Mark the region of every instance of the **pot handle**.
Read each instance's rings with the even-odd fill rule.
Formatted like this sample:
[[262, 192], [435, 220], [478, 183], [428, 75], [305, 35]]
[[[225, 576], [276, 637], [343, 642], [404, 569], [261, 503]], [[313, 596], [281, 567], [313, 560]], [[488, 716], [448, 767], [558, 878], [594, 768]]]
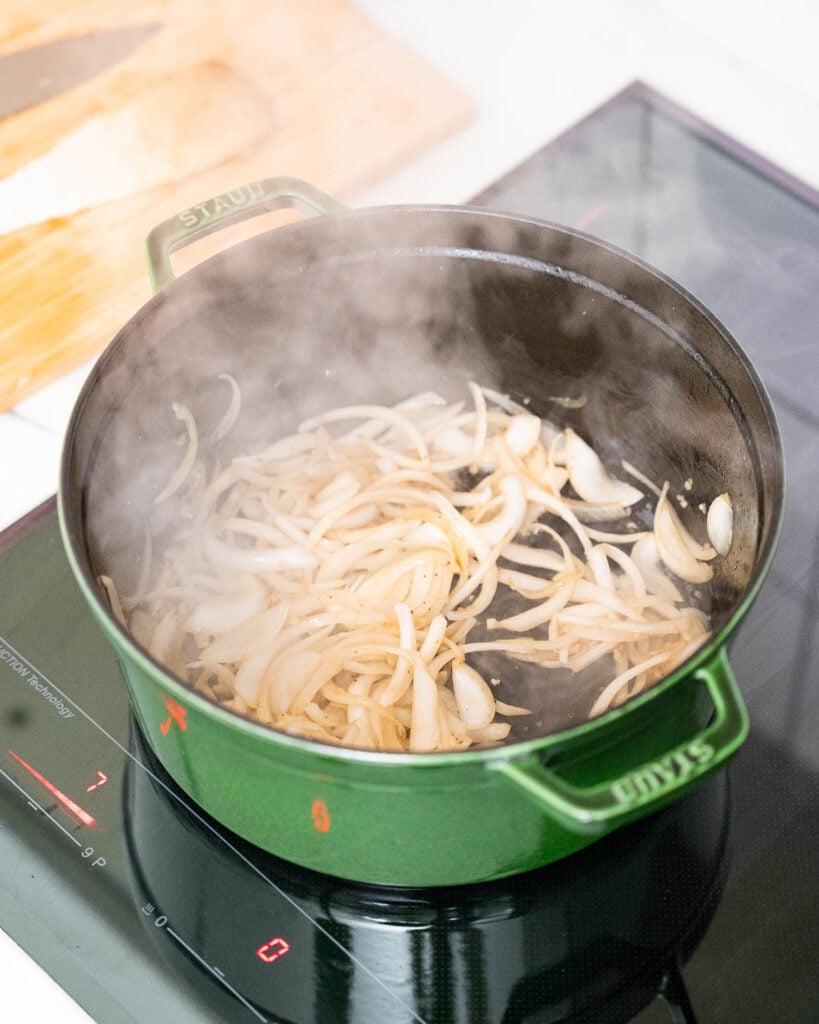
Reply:
[[273, 177], [245, 185], [195, 205], [156, 226], [148, 235], [146, 241], [146, 256], [152, 288], [155, 293], [163, 289], [175, 279], [169, 255], [188, 244], [225, 227], [265, 212], [280, 208], [301, 206], [321, 214], [337, 213], [347, 209], [344, 205], [306, 182], [294, 177]]
[[618, 778], [587, 787], [577, 786], [562, 779], [556, 770], [548, 767], [535, 755], [527, 759], [495, 762], [490, 766], [519, 786], [557, 822], [570, 831], [579, 834], [595, 834], [607, 832], [641, 815], [657, 809], [688, 790], [698, 781], [714, 771], [735, 753], [747, 736], [749, 725], [747, 711], [723, 648], [714, 658], [695, 671], [693, 679], [705, 685], [715, 709], [712, 719], [704, 729], [652, 761], [637, 765]]

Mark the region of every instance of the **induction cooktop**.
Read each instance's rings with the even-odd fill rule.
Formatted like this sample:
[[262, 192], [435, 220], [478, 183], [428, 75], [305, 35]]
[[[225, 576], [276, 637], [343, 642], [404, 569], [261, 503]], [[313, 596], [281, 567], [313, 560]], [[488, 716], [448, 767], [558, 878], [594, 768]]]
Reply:
[[497, 1024], [519, 1022], [795, 1024], [819, 1019], [819, 602], [819, 505], [815, 478], [819, 455], [819, 195], [642, 84], [635, 83], [475, 198], [477, 204], [569, 224], [631, 251], [677, 280], [718, 316], [746, 350], [770, 392], [783, 433], [789, 481], [782, 542], [767, 582], [729, 649], [751, 720], [751, 735], [730, 768], [681, 801], [561, 862], [502, 882], [443, 889], [395, 889], [344, 882], [287, 864], [231, 835], [180, 792], [150, 752], [133, 718], [113, 654], [88, 613], [63, 554], [52, 500], [0, 535], [0, 925], [102, 1024], [211, 1022]]

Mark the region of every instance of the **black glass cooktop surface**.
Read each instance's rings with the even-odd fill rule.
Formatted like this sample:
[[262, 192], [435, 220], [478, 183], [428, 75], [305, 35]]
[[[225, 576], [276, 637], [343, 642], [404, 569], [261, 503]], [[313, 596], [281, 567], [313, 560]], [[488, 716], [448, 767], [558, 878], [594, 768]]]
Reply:
[[633, 85], [476, 198], [478, 203], [573, 225], [632, 251], [679, 281], [718, 316], [744, 347], [770, 391], [784, 437], [789, 485], [781, 546], [762, 592], [731, 644], [731, 659], [750, 713], [751, 735], [730, 768], [690, 797], [560, 863], [511, 880], [444, 890], [397, 890], [346, 883], [288, 865], [232, 836], [190, 803], [157, 765], [133, 721], [113, 655], [89, 616], [63, 555], [52, 502], [6, 532], [0, 543], [0, 924], [101, 1024], [215, 1022], [497, 1024], [567, 1022], [594, 1024], [797, 1024], [819, 1020], [819, 604], [819, 507], [816, 480], [819, 457], [819, 196], [642, 85]]

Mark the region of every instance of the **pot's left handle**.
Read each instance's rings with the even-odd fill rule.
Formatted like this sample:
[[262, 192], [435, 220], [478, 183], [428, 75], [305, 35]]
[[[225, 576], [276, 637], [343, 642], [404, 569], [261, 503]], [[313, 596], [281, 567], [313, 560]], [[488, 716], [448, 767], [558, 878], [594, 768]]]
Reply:
[[151, 282], [154, 293], [163, 289], [175, 279], [170, 260], [171, 254], [192, 242], [232, 224], [278, 208], [302, 206], [321, 214], [337, 213], [347, 209], [344, 205], [308, 183], [294, 177], [275, 177], [248, 184], [192, 206], [155, 227], [146, 238], [146, 255]]
[[702, 729], [649, 763], [637, 764], [620, 777], [590, 786], [578, 786], [561, 777], [560, 771], [544, 764], [536, 754], [526, 759], [490, 762], [490, 766], [519, 786], [561, 826], [576, 834], [601, 834], [661, 807], [687, 791], [726, 762], [737, 750], [747, 736], [749, 725], [747, 712], [725, 652], [722, 648], [713, 659], [697, 669], [692, 680], [704, 684], [715, 709], [711, 721]]

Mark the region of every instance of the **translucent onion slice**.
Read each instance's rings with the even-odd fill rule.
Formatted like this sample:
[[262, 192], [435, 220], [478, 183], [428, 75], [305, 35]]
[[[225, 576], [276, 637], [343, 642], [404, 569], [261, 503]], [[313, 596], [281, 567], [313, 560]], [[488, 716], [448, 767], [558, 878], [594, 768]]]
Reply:
[[664, 597], [674, 602], [679, 602], [683, 599], [679, 590], [663, 571], [656, 541], [653, 534], [644, 534], [635, 544], [631, 552], [631, 558], [642, 578], [646, 589], [649, 593]]
[[492, 618], [487, 619], [487, 628], [492, 629], [506, 629], [516, 632], [527, 632], [551, 620], [571, 600], [575, 582], [570, 580], [558, 588], [556, 593], [546, 601], [518, 614], [499, 620]]
[[541, 568], [558, 572], [566, 568], [564, 557], [556, 552], [547, 549], [530, 547], [523, 544], [510, 542], [503, 550], [503, 557], [515, 563], [537, 568]]
[[227, 381], [231, 389], [231, 397], [230, 402], [222, 418], [212, 434], [211, 442], [216, 443], [226, 436], [238, 418], [241, 406], [241, 395], [239, 386], [234, 377], [226, 373], [218, 374], [218, 379]]
[[256, 577], [249, 575], [239, 575], [225, 596], [213, 597], [198, 603], [184, 623], [184, 628], [191, 633], [206, 633], [211, 635], [225, 633], [234, 628], [264, 609], [267, 603], [267, 588]]
[[453, 690], [460, 717], [469, 729], [484, 728], [493, 721], [495, 714], [495, 701], [491, 689], [481, 675], [473, 668], [463, 662], [454, 666], [452, 670]]
[[114, 616], [121, 625], [126, 626], [127, 622], [120, 598], [116, 588], [110, 576], [103, 574], [98, 577], [99, 582], [105, 593]]
[[501, 481], [498, 489], [504, 500], [501, 512], [494, 518], [488, 522], [478, 524], [477, 528], [487, 541], [492, 545], [496, 545], [505, 538], [509, 539], [517, 533], [522, 525], [527, 512], [527, 502], [522, 483], [517, 476], [506, 476]]
[[549, 596], [554, 592], [556, 585], [552, 580], [515, 570], [501, 568], [498, 575], [498, 582], [506, 586], [525, 597], [532, 599], [543, 599]]
[[263, 549], [255, 548], [239, 548], [228, 545], [211, 536], [206, 536], [204, 543], [204, 550], [213, 563], [221, 568], [235, 570], [241, 572], [259, 573], [275, 570], [313, 568], [317, 563], [316, 555], [296, 545], [288, 545]]
[[588, 402], [587, 396], [584, 395], [576, 398], [564, 396], [550, 396], [547, 400], [564, 408], [571, 409], [576, 409], [583, 408]]
[[[650, 685], [704, 639], [709, 624], [701, 613], [680, 606], [683, 598], [662, 569], [661, 551], [699, 573], [714, 550], [688, 535], [662, 492], [654, 533], [605, 533], [584, 522], [623, 520], [643, 491], [610, 477], [592, 448], [572, 431], [561, 432], [525, 407], [470, 382], [470, 401], [450, 402], [429, 391], [389, 408], [370, 404], [332, 411], [302, 423], [299, 433], [221, 467], [208, 449], [198, 454], [192, 416], [188, 426], [188, 452], [166, 488], [184, 489], [179, 537], [153, 569], [141, 601], [123, 604], [129, 627], [199, 692], [262, 723], [308, 738], [380, 750], [458, 750], [503, 742], [511, 727], [496, 716], [529, 713], [529, 709], [495, 701], [490, 686], [466, 658], [483, 651], [573, 672], [608, 661], [617, 685], [607, 698], [613, 703]], [[469, 641], [477, 624], [508, 633], [491, 640]], [[508, 587], [503, 597], [504, 619], [491, 617], [497, 585]], [[361, 421], [340, 433], [327, 428], [346, 419]], [[536, 547], [538, 533], [549, 534], [549, 548]], [[570, 480], [579, 499], [562, 494]], [[186, 423], [188, 413], [175, 406], [175, 414]]]
[[563, 498], [566, 505], [582, 523], [611, 522], [623, 519], [628, 515], [627, 511], [620, 503], [595, 503]]
[[565, 431], [565, 453], [570, 482], [575, 491], [587, 502], [598, 504], [618, 504], [626, 508], [640, 501], [643, 496], [642, 492], [626, 482], [611, 478], [606, 471], [602, 461], [590, 446], [571, 429]]
[[512, 417], [504, 434], [504, 440], [510, 451], [519, 456], [524, 456], [530, 453], [540, 439], [542, 424], [539, 417], [526, 413], [521, 413]]
[[[654, 536], [659, 556], [666, 567], [678, 577], [690, 583], [707, 583], [713, 576], [713, 570], [703, 559], [708, 556], [712, 557], [717, 553], [711, 548], [705, 548], [697, 544], [684, 528], [667, 498], [668, 484], [666, 483], [660, 497], [654, 519]], [[701, 551], [702, 555], [699, 558], [694, 549]]]
[[608, 709], [621, 695], [628, 682], [649, 669], [667, 662], [670, 656], [669, 652], [663, 652], [647, 659], [623, 672], [609, 683], [595, 701], [592, 706], [590, 713], [591, 718], [596, 717]]
[[733, 503], [728, 493], [723, 493], [713, 500], [708, 509], [706, 521], [708, 537], [711, 543], [718, 553], [723, 556], [727, 555], [731, 547], [733, 539]]
[[475, 407], [475, 432], [473, 441], [471, 462], [478, 466], [485, 445], [488, 429], [488, 417], [485, 397], [480, 388], [475, 382], [470, 381], [468, 385]]
[[198, 435], [195, 420], [190, 410], [184, 405], [174, 402], [171, 407], [175, 415], [184, 425], [188, 436], [188, 443], [185, 455], [178, 467], [169, 480], [166, 486], [154, 499], [155, 505], [163, 502], [177, 491], [187, 479], [196, 459], [198, 448]]
[[484, 396], [492, 402], [499, 408], [512, 415], [519, 413], [528, 413], [526, 406], [513, 399], [509, 395], [488, 387], [482, 385], [481, 390]]
[[512, 726], [508, 723], [498, 722], [494, 722], [482, 728], [475, 728], [470, 730], [470, 735], [472, 739], [479, 742], [485, 746], [494, 745], [500, 743], [508, 737]]
[[496, 700], [495, 705], [496, 711], [504, 716], [513, 717], [532, 715], [531, 709], [521, 707], [509, 704]]
[[472, 449], [472, 439], [462, 428], [452, 426], [436, 433], [433, 440], [434, 447], [443, 454], [467, 458]]
[[439, 748], [441, 733], [438, 712], [438, 696], [436, 683], [426, 668], [416, 662], [413, 675], [412, 698], [412, 711], [409, 746], [411, 752], [430, 752]]

